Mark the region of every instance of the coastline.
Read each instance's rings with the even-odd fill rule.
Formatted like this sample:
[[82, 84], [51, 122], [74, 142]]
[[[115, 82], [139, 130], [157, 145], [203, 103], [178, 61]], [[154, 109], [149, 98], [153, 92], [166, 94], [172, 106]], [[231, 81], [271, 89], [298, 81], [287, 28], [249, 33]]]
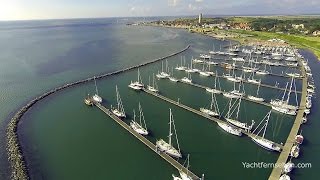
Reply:
[[[16, 180], [25, 180], [29, 179], [28, 168], [26, 165], [25, 161], [19, 140], [17, 131], [18, 125], [23, 115], [35, 104], [45, 98], [55, 93], [63, 90], [69, 88], [92, 81], [94, 77], [90, 77], [85, 79], [76, 81], [74, 82], [65, 84], [48, 91], [39, 96], [34, 98], [21, 107], [13, 116], [8, 123], [6, 130], [6, 147], [8, 159], [10, 165], [11, 171], [11, 179]], [[99, 79], [114, 75], [119, 74], [123, 72], [131, 70], [157, 62], [167, 58], [175, 56], [189, 49], [191, 45], [189, 45], [183, 49], [165, 56], [140, 64], [123, 69], [112, 72], [99, 75], [95, 77], [97, 79]]]
[[[299, 39], [299, 41], [303, 41], [302, 36], [288, 35], [280, 34], [265, 32], [254, 31], [238, 30], [233, 30], [229, 31], [225, 30], [218, 30], [217, 32], [213, 33], [207, 33], [205, 29], [203, 29], [200, 31], [197, 29], [189, 29], [189, 27], [183, 26], [170, 26], [162, 25], [148, 24], [144, 24], [147, 26], [160, 27], [178, 29], [184, 29], [190, 32], [191, 33], [195, 33], [206, 36], [212, 38], [225, 41], [226, 40], [236, 42], [241, 45], [252, 45], [260, 41], [260, 42], [264, 41], [267, 42], [266, 40], [274, 38], [283, 38], [286, 42], [280, 45], [286, 45], [295, 46], [299, 48], [308, 50], [315, 54], [318, 60], [320, 61], [320, 49], [317, 48], [309, 45], [304, 42], [305, 43], [292, 42], [296, 39]], [[320, 42], [320, 37], [319, 40]], [[311, 41], [314, 42], [316, 41]]]

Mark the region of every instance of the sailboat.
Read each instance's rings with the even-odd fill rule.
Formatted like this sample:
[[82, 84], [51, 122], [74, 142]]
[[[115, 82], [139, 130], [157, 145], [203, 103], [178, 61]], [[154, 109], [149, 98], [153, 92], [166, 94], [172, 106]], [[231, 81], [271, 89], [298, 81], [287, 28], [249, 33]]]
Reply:
[[260, 87], [261, 84], [259, 84], [257, 89], [256, 96], [248, 95], [248, 99], [255, 100], [253, 101], [263, 102], [265, 99], [258, 96], [259, 95], [259, 91]]
[[265, 70], [260, 70], [256, 71], [256, 74], [262, 75], [266, 75], [270, 74], [266, 69], [266, 65], [268, 64], [265, 64], [264, 69]]
[[173, 69], [172, 67], [172, 72], [170, 77], [169, 78], [170, 81], [174, 82], [178, 82], [178, 79], [174, 77], [173, 76]]
[[186, 68], [187, 67], [183, 66], [182, 61], [182, 55], [181, 58], [181, 65], [180, 66], [176, 65], [178, 66], [174, 69], [181, 71], [185, 70]]
[[163, 66], [163, 61], [162, 64], [162, 71], [156, 75], [156, 77], [162, 79], [170, 77], [170, 75], [166, 72], [167, 70], [167, 59], [166, 62], [166, 71], [164, 71]]
[[224, 96], [228, 98], [242, 98], [245, 94], [242, 92], [240, 92], [241, 88], [241, 86], [242, 82], [239, 83], [239, 88], [237, 91], [235, 88], [235, 81], [234, 83], [234, 89], [232, 91], [228, 92], [224, 92], [223, 95]]
[[[232, 99], [229, 100], [229, 108], [226, 117], [227, 122], [229, 122], [231, 124], [243, 129], [247, 131], [250, 131], [252, 128], [254, 124], [254, 120], [253, 119], [251, 125], [249, 125], [246, 123], [241, 122], [237, 119], [239, 119], [239, 115], [241, 103], [241, 97], [239, 100], [239, 103], [236, 105], [237, 100], [236, 99], [232, 105]], [[236, 117], [237, 118], [233, 119], [231, 117], [232, 115], [237, 108]]]
[[187, 77], [184, 77], [180, 80], [183, 82], [188, 83], [192, 83], [191, 74], [189, 73], [188, 72]]
[[102, 98], [98, 95], [98, 91], [95, 77], [94, 75], [94, 80], [95, 84], [96, 94], [94, 94], [94, 96], [92, 98], [93, 100], [99, 103], [103, 102], [102, 101]]
[[227, 77], [227, 80], [234, 82], [241, 82], [241, 80], [237, 78], [235, 74], [235, 73], [233, 68], [233, 73], [231, 77]]
[[254, 72], [252, 72], [250, 76], [247, 80], [248, 80], [248, 82], [255, 84], [260, 84], [261, 82], [261, 78], [260, 80], [254, 79]]
[[137, 81], [133, 82], [131, 80], [131, 83], [127, 86], [135, 90], [141, 90], [144, 86], [144, 84], [142, 82], [139, 69], [138, 67], [138, 77]]
[[220, 127], [225, 131], [231, 134], [238, 136], [242, 136], [242, 130], [239, 128], [237, 128], [228, 124], [223, 122], [217, 121], [219, 127]]
[[[158, 140], [156, 143], [157, 148], [159, 148], [161, 152], [162, 151], [163, 151], [171, 156], [178, 158], [181, 158], [182, 156], [182, 155], [180, 151], [177, 134], [176, 131], [175, 126], [171, 109], [170, 110], [169, 126], [169, 130], [168, 143], [162, 139]], [[177, 150], [172, 144], [172, 135], [175, 135], [177, 146]], [[172, 125], [174, 130], [172, 133]]]
[[[179, 169], [179, 173], [180, 177], [178, 177], [173, 174], [172, 173], [173, 180], [192, 180], [192, 177], [191, 177], [187, 174], [180, 170]], [[188, 170], [190, 165], [189, 164], [189, 157], [190, 155], [188, 154], [187, 158], [183, 165], [185, 165], [187, 163], [186, 169]]]
[[[287, 82], [286, 87], [286, 88], [283, 95], [281, 100], [277, 99], [273, 100], [271, 100], [270, 104], [272, 105], [272, 109], [285, 114], [292, 115], [296, 115], [296, 112], [298, 108], [298, 106], [290, 105], [289, 102], [292, 87], [294, 79], [293, 77], [292, 77], [289, 90], [287, 95], [287, 99], [285, 102], [284, 99], [286, 92], [288, 84]], [[295, 92], [296, 94], [296, 91]]]
[[153, 92], [158, 92], [158, 88], [155, 80], [154, 73], [153, 75], [153, 79], [152, 84], [151, 86], [150, 79], [150, 75], [149, 78], [149, 86], [148, 84], [147, 89]]
[[206, 71], [205, 70], [205, 64], [203, 64], [203, 69], [200, 71], [199, 72], [200, 75], [203, 76], [209, 77], [211, 75], [210, 72]]
[[221, 115], [219, 113], [218, 104], [216, 100], [216, 98], [214, 94], [215, 93], [211, 93], [211, 98], [210, 109], [204, 108], [200, 108], [200, 111], [203, 113], [207, 114], [211, 116], [217, 116]]
[[[217, 75], [218, 75], [216, 70], [215, 82], [213, 90], [212, 88], [206, 88], [206, 91], [212, 93], [218, 94], [222, 93], [221, 89], [221, 87], [219, 91], [217, 88], [217, 77], [218, 79]], [[220, 82], [218, 78], [219, 86], [220, 88]]]
[[117, 104], [117, 108], [115, 108], [111, 107], [113, 113], [120, 118], [125, 118], [126, 116], [122, 102], [120, 96], [120, 94], [119, 94], [117, 86], [116, 85], [116, 90]]
[[[254, 131], [251, 133], [255, 134], [255, 136], [251, 136], [251, 138], [255, 143], [264, 148], [271, 151], [281, 151], [281, 147], [277, 146], [274, 142], [264, 138], [267, 128], [271, 113], [271, 109], [258, 125]], [[263, 129], [263, 132], [261, 137], [258, 136]], [[259, 127], [261, 126], [263, 122], [265, 122], [261, 128]], [[258, 128], [260, 128], [260, 129], [257, 133]]]
[[134, 113], [134, 118], [130, 123], [131, 128], [138, 133], [142, 135], [148, 135], [148, 131], [146, 125], [146, 124], [142, 110], [142, 109], [139, 101], [139, 123], [134, 119], [136, 118], [135, 111], [133, 111]]

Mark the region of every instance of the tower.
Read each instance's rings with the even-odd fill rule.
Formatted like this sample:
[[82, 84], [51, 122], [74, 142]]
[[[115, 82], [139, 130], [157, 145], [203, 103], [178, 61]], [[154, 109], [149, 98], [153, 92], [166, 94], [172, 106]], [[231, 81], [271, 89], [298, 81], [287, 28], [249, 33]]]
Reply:
[[201, 24], [202, 22], [202, 13], [200, 13], [199, 16], [198, 23]]

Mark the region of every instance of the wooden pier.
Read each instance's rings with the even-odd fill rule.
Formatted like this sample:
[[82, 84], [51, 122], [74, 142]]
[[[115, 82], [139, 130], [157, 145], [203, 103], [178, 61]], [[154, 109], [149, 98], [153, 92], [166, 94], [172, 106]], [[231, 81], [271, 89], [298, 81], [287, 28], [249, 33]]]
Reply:
[[[223, 120], [210, 116], [197, 110], [185, 105], [181, 103], [168, 98], [159, 94], [148, 90], [144, 88], [143, 91], [147, 93], [165, 101], [172, 104], [184, 109], [191, 112], [203, 117], [211, 121], [218, 123], [218, 122], [221, 123], [227, 124], [227, 122]], [[246, 135], [251, 138], [251, 137], [255, 137], [262, 138], [264, 137], [261, 137], [244, 130], [242, 130], [242, 133]], [[283, 145], [276, 143], [274, 144], [282, 149], [283, 147]], [[234, 127], [236, 127], [232, 125], [230, 123], [229, 125]], [[238, 129], [240, 129], [239, 127]]]
[[306, 107], [307, 85], [307, 79], [305, 70], [301, 64], [301, 62], [299, 62], [301, 67], [301, 70], [304, 76], [302, 80], [302, 93], [301, 97], [300, 106], [295, 120], [291, 130], [285, 143], [282, 151], [276, 163], [277, 166], [273, 169], [270, 176], [269, 175], [269, 180], [279, 180], [280, 177], [282, 173], [284, 166], [283, 166], [287, 161], [289, 157], [291, 149], [293, 146], [295, 142], [295, 138], [298, 133], [299, 130], [301, 125], [304, 112], [304, 111]]
[[[271, 107], [271, 104], [270, 103], [255, 101], [243, 96], [242, 95], [241, 99], [255, 103], [266, 106]], [[207, 87], [199, 84], [191, 83], [187, 83], [179, 80], [178, 82], [179, 82], [189, 85], [196, 87], [201, 88], [205, 90], [208, 88], [209, 88], [211, 87]]]
[[94, 102], [94, 105], [97, 107], [111, 118], [126, 130], [139, 140], [157, 154], [169, 163], [179, 171], [182, 171], [195, 180], [201, 180], [201, 178], [200, 178], [187, 169], [176, 160], [170, 156], [163, 152], [159, 151], [157, 147], [151, 142], [146, 138], [135, 131], [126, 123], [122, 120], [116, 116], [108, 109], [100, 104], [101, 103]]

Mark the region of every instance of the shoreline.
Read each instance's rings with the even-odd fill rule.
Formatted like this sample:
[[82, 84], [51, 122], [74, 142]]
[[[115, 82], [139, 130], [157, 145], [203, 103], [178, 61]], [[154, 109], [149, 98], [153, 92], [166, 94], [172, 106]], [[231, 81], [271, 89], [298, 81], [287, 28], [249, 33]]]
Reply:
[[[10, 178], [14, 180], [29, 180], [28, 168], [26, 165], [25, 160], [21, 146], [19, 142], [19, 139], [17, 131], [18, 127], [18, 124], [23, 116], [31, 107], [38, 102], [54, 93], [59, 92], [65, 89], [74, 87], [78, 85], [86, 83], [92, 81], [94, 77], [91, 77], [84, 79], [62, 85], [48, 91], [39, 96], [35, 97], [20, 108], [19, 109], [8, 122], [6, 130], [6, 147], [7, 155], [10, 166], [11, 174]], [[123, 69], [112, 72], [99, 75], [95, 77], [96, 79], [100, 79], [128, 71], [160, 61], [165, 59], [171, 57], [175, 56], [184, 52], [190, 48], [190, 45], [189, 45], [183, 49], [165, 56], [143, 63]]]
[[[266, 38], [270, 38], [272, 39], [272, 37], [269, 37], [262, 35], [267, 33], [269, 32], [249, 31], [241, 30], [241, 32], [237, 30], [236, 31], [218, 30], [215, 35], [210, 34], [205, 32], [205, 29], [201, 32], [197, 30], [189, 29], [189, 27], [181, 26], [167, 26], [163, 25], [147, 24], [143, 24], [146, 26], [159, 27], [177, 29], [183, 29], [189, 32], [190, 33], [196, 33], [202, 35], [219, 40], [224, 41], [231, 41], [236, 42], [240, 45], [252, 45], [260, 41], [261, 42], [267, 42]], [[283, 40], [287, 41], [281, 45], [284, 45], [295, 46], [301, 49], [305, 49], [311, 51], [317, 58], [319, 62], [320, 60], [320, 49], [317, 48], [304, 43], [290, 42], [289, 40], [285, 39]], [[273, 34], [269, 33], [268, 35], [273, 37], [273, 38], [280, 38], [281, 34]], [[297, 38], [302, 38], [299, 36], [293, 36], [287, 35], [288, 37]], [[231, 46], [234, 45], [233, 43]], [[232, 34], [234, 35], [229, 35]]]

